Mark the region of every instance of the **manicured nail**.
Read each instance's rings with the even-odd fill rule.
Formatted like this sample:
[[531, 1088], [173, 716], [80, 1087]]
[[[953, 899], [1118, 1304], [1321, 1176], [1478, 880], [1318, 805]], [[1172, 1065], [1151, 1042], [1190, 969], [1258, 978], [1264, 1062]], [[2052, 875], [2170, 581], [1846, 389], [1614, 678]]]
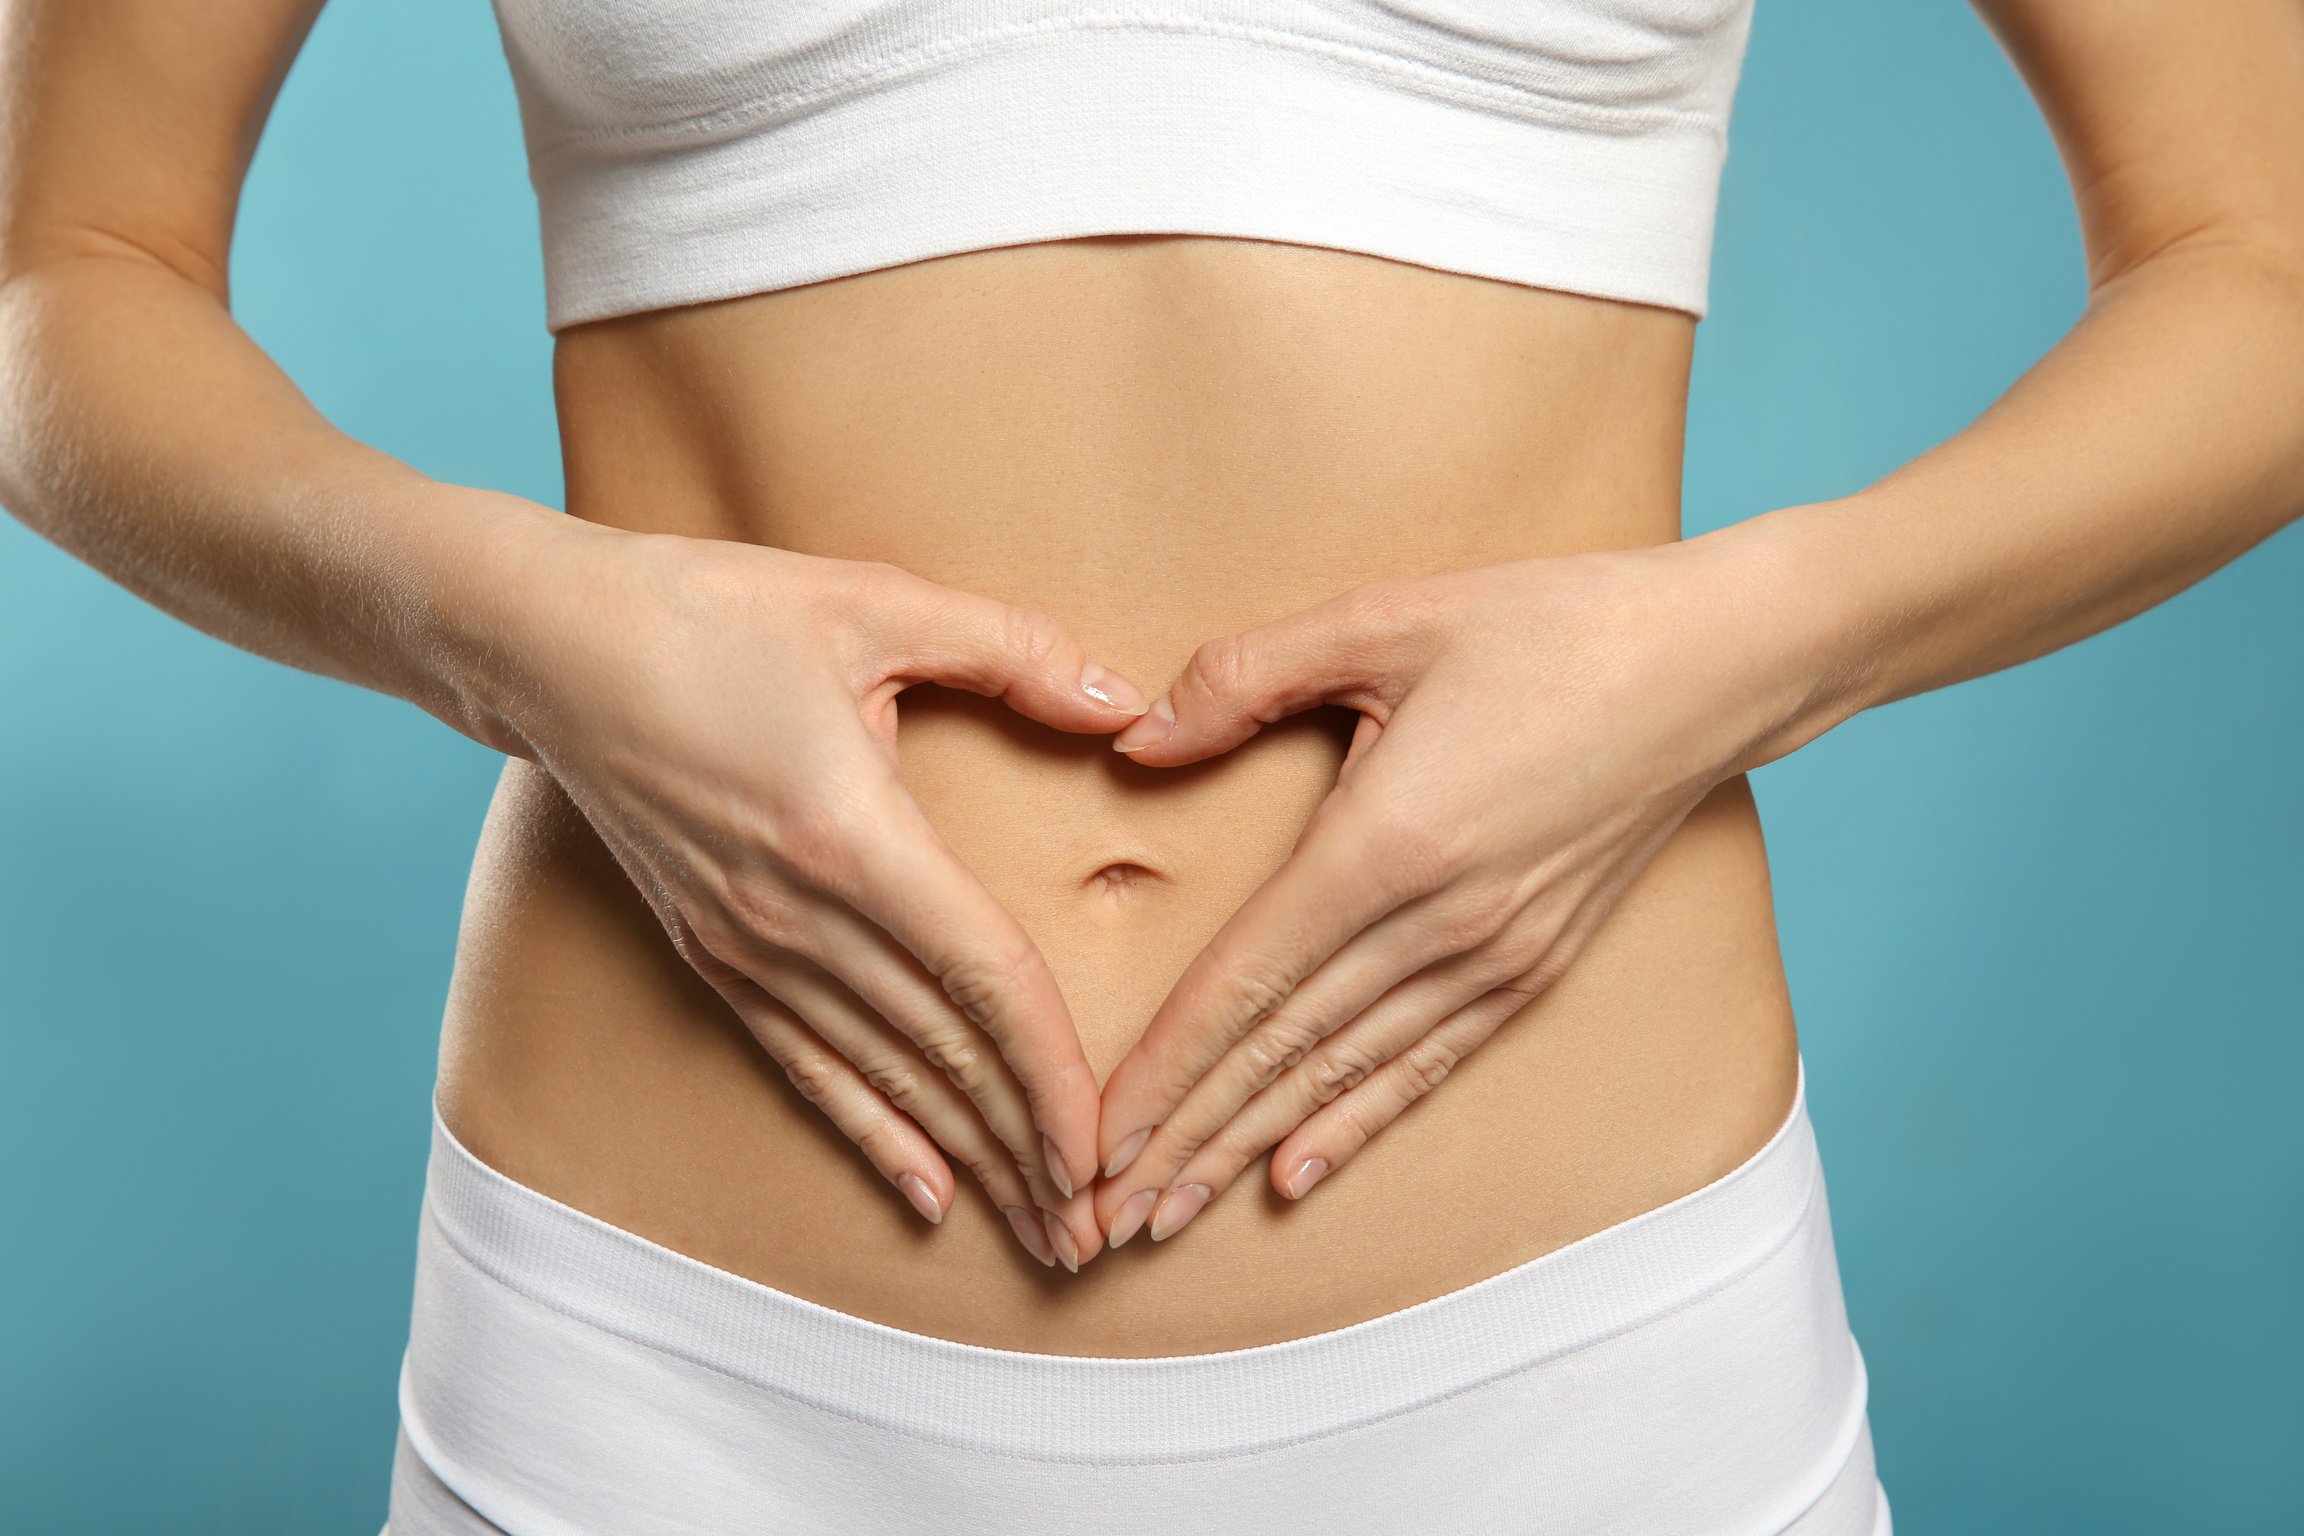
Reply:
[[1130, 1135], [1119, 1144], [1103, 1171], [1105, 1177], [1110, 1178], [1119, 1174], [1140, 1153], [1148, 1138], [1151, 1127], [1146, 1127]]
[[1146, 701], [1140, 691], [1124, 677], [1097, 663], [1089, 662], [1079, 680], [1082, 691], [1105, 705], [1123, 713], [1141, 716], [1146, 710]]
[[1285, 1192], [1290, 1199], [1299, 1199], [1329, 1171], [1331, 1165], [1324, 1159], [1313, 1157], [1299, 1162], [1286, 1180]]
[[898, 1176], [897, 1185], [922, 1216], [932, 1224], [940, 1224], [943, 1213], [940, 1203], [930, 1186], [917, 1174], [907, 1172]]
[[1078, 1244], [1065, 1223], [1051, 1213], [1045, 1219], [1046, 1230], [1054, 1249], [1056, 1256], [1070, 1273], [1078, 1274], [1080, 1266]]
[[1211, 1196], [1210, 1186], [1194, 1183], [1171, 1188], [1161, 1199], [1150, 1226], [1150, 1237], [1157, 1243], [1179, 1230], [1198, 1213]]
[[1122, 753], [1133, 753], [1157, 744], [1172, 734], [1176, 724], [1174, 708], [1168, 697], [1164, 695], [1113, 739], [1114, 749]]
[[1043, 1135], [1043, 1152], [1050, 1179], [1064, 1198], [1070, 1199], [1074, 1192], [1073, 1183], [1062, 1156], [1052, 1138]]
[[1153, 1189], [1141, 1190], [1122, 1204], [1116, 1214], [1106, 1241], [1107, 1248], [1116, 1248], [1124, 1244], [1141, 1229], [1160, 1192]]
[[1043, 1222], [1035, 1214], [1020, 1206], [1004, 1206], [1004, 1210], [1018, 1239], [1035, 1258], [1045, 1266], [1053, 1266], [1055, 1260]]

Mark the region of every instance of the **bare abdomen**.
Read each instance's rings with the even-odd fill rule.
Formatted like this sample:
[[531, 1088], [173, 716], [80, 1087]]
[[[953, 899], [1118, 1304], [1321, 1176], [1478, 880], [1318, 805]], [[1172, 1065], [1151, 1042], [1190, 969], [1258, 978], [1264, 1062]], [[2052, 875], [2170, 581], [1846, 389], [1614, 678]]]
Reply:
[[[1055, 613], [1103, 659], [1157, 693], [1200, 641], [1278, 617], [1371, 578], [1675, 538], [1687, 318], [1308, 248], [1213, 239], [1114, 238], [982, 252], [746, 300], [588, 327], [563, 339], [559, 375], [572, 511], [601, 521], [872, 559]], [[1571, 971], [1300, 1207], [1276, 1199], [1255, 1168], [1169, 1244], [1135, 1243], [1072, 1276], [1031, 1263], [972, 1185], [940, 1229], [926, 1229], [794, 1092], [707, 987], [684, 970], [647, 908], [546, 775], [513, 761], [489, 818], [469, 900], [443, 1049], [443, 1106], [452, 1129], [486, 1160], [542, 1192], [698, 1258], [815, 1301], [902, 1328], [1000, 1347], [1073, 1354], [1178, 1354], [1292, 1338], [1400, 1308], [1512, 1266], [1709, 1182], [1759, 1146], [1789, 1107], [1796, 1069], [1757, 819], [1741, 778], [1717, 791], [1667, 846]], [[963, 695], [923, 689], [904, 698], [904, 776], [929, 817], [1049, 957], [1100, 1074], [1121, 1056], [1196, 950], [1287, 853], [1341, 761], [1349, 718], [1315, 711], [1191, 770], [1152, 771]]]

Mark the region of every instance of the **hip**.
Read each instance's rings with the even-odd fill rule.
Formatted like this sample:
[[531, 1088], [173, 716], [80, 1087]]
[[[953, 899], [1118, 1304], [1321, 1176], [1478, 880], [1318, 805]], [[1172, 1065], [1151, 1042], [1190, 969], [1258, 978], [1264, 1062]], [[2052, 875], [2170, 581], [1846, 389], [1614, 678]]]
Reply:
[[1814, 1139], [1797, 1089], [1790, 1112], [1752, 1157], [1691, 1194], [1484, 1281], [1354, 1326], [1261, 1347], [1181, 1357], [1088, 1359], [967, 1346], [874, 1324], [685, 1258], [516, 1185], [476, 1160], [438, 1123], [426, 1199], [390, 1529], [393, 1536], [743, 1530], [1002, 1532], [1046, 1527], [1114, 1533], [1207, 1529], [1290, 1531], [1617, 1531], [1882, 1536], [1889, 1522], [1872, 1464], [1864, 1365], [1846, 1324]]

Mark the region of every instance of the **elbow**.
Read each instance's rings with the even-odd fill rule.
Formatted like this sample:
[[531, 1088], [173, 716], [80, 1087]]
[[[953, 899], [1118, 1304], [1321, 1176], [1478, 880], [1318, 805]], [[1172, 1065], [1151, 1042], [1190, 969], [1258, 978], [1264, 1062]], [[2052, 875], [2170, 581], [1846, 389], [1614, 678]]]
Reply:
[[2284, 312], [2304, 341], [2304, 209], [2299, 209], [2294, 216], [2250, 233], [2239, 245], [2257, 280], [2264, 285], [2268, 301], [2277, 312]]
[[2093, 254], [2087, 276], [2091, 306], [2146, 281], [2155, 284], [2174, 276], [2191, 285], [2238, 283], [2254, 290], [2272, 312], [2304, 308], [2304, 205], [2293, 209], [2269, 209], [2204, 218], [2146, 242], [2116, 242]]
[[11, 286], [46, 272], [111, 271], [123, 268], [162, 274], [202, 292], [229, 309], [229, 242], [159, 225], [137, 228], [123, 222], [117, 228], [86, 220], [45, 218], [37, 220], [23, 219], [0, 240], [0, 285]]
[[2270, 515], [2270, 525], [2254, 524], [2256, 538], [2304, 516], [2304, 206], [2221, 221], [2162, 248], [2091, 294], [2090, 308], [2116, 289], [2150, 286], [2176, 302], [2177, 330], [2189, 338], [2197, 378], [2221, 377], [2224, 397], [2231, 400], [2232, 468], [2253, 464], [2244, 498]]

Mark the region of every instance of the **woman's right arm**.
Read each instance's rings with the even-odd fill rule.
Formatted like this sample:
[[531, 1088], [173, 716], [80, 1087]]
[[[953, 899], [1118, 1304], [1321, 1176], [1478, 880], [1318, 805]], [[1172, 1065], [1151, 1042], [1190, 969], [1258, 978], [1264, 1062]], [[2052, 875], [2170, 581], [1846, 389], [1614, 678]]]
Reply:
[[955, 1199], [941, 1146], [972, 1168], [1044, 1262], [1059, 1226], [1082, 1257], [1100, 1246], [1085, 1192], [1095, 1161], [1097, 1088], [1052, 977], [1028, 938], [927, 827], [896, 774], [894, 698], [928, 680], [1004, 697], [1023, 713], [1063, 730], [1111, 732], [1142, 710], [1142, 698], [1043, 617], [930, 584], [895, 569], [716, 541], [635, 534], [584, 523], [514, 496], [442, 484], [334, 429], [232, 318], [226, 269], [239, 191], [268, 110], [322, 0], [0, 0], [0, 504], [50, 540], [175, 616], [251, 652], [409, 700], [478, 741], [545, 766], [584, 810], [681, 947], [803, 1089], [932, 1221]]

